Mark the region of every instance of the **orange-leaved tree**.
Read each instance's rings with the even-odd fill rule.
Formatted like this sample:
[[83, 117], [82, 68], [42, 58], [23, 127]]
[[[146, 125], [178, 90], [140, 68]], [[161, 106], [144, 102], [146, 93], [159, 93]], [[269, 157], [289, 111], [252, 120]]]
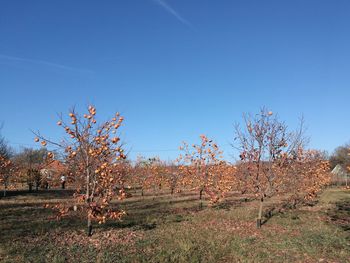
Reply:
[[52, 154], [46, 148], [36, 149], [28, 148], [24, 148], [18, 153], [14, 156], [13, 161], [17, 168], [16, 176], [18, 181], [23, 183], [24, 181], [28, 186], [29, 193], [33, 190], [33, 186], [35, 186], [37, 192], [41, 183], [42, 185], [44, 181], [47, 182], [52, 178], [44, 178], [40, 172], [43, 167], [52, 161]]
[[160, 159], [157, 157], [150, 158], [146, 158], [142, 156], [138, 156], [133, 170], [134, 170], [133, 176], [131, 179], [132, 184], [136, 187], [141, 187], [141, 196], [144, 196], [145, 191], [153, 187], [154, 190], [161, 187], [162, 182], [161, 177], [161, 172], [163, 168]]
[[13, 164], [9, 158], [3, 155], [0, 155], [0, 182], [3, 186], [3, 196], [5, 197], [9, 185], [9, 181], [12, 173], [12, 166]]
[[330, 183], [331, 179], [330, 166], [329, 162], [321, 151], [315, 150], [305, 150], [300, 148], [297, 154], [292, 155], [287, 163], [286, 171], [285, 184], [284, 182], [285, 191], [290, 194], [289, 199], [291, 207], [295, 208], [297, 204], [306, 200], [310, 200], [315, 198], [320, 190], [321, 190]]
[[179, 186], [182, 181], [182, 174], [180, 171], [177, 161], [172, 162], [164, 163], [163, 162], [164, 180], [165, 184], [170, 188], [170, 192], [172, 196], [175, 192], [179, 192], [180, 191]]
[[222, 152], [213, 140], [209, 139], [204, 135], [200, 135], [200, 144], [193, 144], [191, 148], [185, 141], [179, 149], [184, 152], [178, 158], [182, 163], [179, 168], [184, 175], [183, 179], [185, 184], [199, 191], [199, 199], [202, 200], [203, 192], [209, 195], [211, 202], [217, 202], [220, 190], [219, 184], [221, 175], [215, 169], [223, 163], [222, 156]]
[[211, 199], [215, 202], [222, 200], [227, 196], [225, 195], [233, 191], [239, 189], [239, 181], [237, 175], [237, 167], [225, 161], [221, 161], [213, 165], [209, 168], [212, 175], [209, 180], [211, 185], [209, 193], [212, 197]]
[[4, 137], [0, 137], [0, 182], [3, 186], [3, 196], [6, 196], [6, 192], [9, 186], [11, 176], [13, 175], [14, 169], [14, 165], [12, 161], [11, 160], [12, 151], [11, 150], [5, 141]]
[[[96, 108], [90, 105], [85, 115], [80, 116], [74, 109], [69, 113], [69, 121], [65, 122], [62, 117], [56, 124], [63, 128], [68, 136], [61, 142], [57, 142], [49, 140], [37, 133], [35, 140], [43, 145], [50, 144], [58, 147], [64, 150], [67, 165], [75, 187], [75, 192], [74, 197], [76, 201], [74, 208], [78, 207], [78, 211], [86, 217], [87, 221], [87, 232], [90, 237], [92, 234], [92, 220], [104, 223], [108, 218], [113, 219], [120, 219], [125, 212], [121, 210], [112, 208], [110, 204], [113, 198], [117, 197], [121, 199], [125, 197], [125, 193], [123, 187], [124, 173], [118, 171], [119, 163], [126, 158], [121, 140], [116, 133], [120, 127], [123, 121], [123, 117], [118, 113], [108, 121], [98, 124], [96, 118]], [[59, 217], [66, 215], [72, 209], [71, 205], [63, 204], [57, 207], [59, 210]]]

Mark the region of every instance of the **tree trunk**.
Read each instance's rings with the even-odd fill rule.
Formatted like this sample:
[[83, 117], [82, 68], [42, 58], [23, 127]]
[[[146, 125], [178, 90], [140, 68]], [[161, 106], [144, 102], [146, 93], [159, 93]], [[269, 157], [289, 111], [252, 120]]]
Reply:
[[203, 201], [202, 203], [203, 190], [205, 189], [201, 188], [199, 194], [200, 204], [199, 208], [202, 209], [203, 207]]
[[171, 187], [171, 195], [175, 194], [174, 193], [174, 189], [175, 188]]
[[90, 216], [88, 214], [88, 223], [87, 221], [88, 233], [87, 231], [88, 236], [92, 236], [92, 224]]
[[86, 168], [86, 197], [87, 213], [87, 227], [88, 227], [87, 231], [87, 235], [90, 236], [92, 235], [92, 225], [90, 213], [90, 203], [91, 199], [90, 194], [90, 172], [89, 168]]
[[144, 191], [142, 187], [141, 192], [141, 196], [144, 196]]
[[292, 208], [295, 209], [296, 209], [297, 203], [297, 201], [296, 196], [293, 201]]
[[263, 204], [264, 200], [263, 196], [260, 200], [259, 211], [257, 221], [257, 228], [261, 228], [262, 224], [262, 216]]
[[32, 192], [33, 184], [31, 183], [28, 184], [29, 190], [29, 192]]
[[3, 197], [6, 197], [7, 184], [5, 182], [4, 184]]

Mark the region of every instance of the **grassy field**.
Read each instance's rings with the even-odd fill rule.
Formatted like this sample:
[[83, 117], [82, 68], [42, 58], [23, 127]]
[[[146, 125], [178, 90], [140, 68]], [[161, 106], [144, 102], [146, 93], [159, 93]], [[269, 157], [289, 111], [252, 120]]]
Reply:
[[[256, 229], [255, 220], [258, 204], [254, 201], [245, 201], [234, 198], [214, 207], [208, 207], [206, 202], [202, 210], [196, 193], [177, 194], [174, 198], [167, 194], [139, 196], [139, 192], [119, 205], [129, 213], [121, 222], [112, 222], [96, 226], [92, 238], [85, 237], [85, 221], [73, 216], [58, 221], [48, 219], [52, 214], [51, 210], [43, 208], [44, 203], [70, 200], [70, 190], [49, 190], [36, 193], [14, 192], [8, 197], [0, 199], [0, 262], [350, 262], [350, 191], [333, 188], [328, 188], [320, 197], [316, 204], [274, 214], [260, 229]], [[268, 206], [273, 207], [280, 200], [271, 200]]]

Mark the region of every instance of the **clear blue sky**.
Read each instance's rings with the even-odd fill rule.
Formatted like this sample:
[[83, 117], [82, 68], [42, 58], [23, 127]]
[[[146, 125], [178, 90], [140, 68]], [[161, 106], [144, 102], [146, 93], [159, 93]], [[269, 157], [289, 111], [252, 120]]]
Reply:
[[38, 130], [53, 139], [58, 139], [64, 134], [56, 124], [56, 114], [60, 112], [66, 113], [73, 104], [80, 109], [91, 103], [95, 104], [99, 117], [106, 119], [118, 110], [126, 117], [122, 134], [134, 157], [139, 152], [147, 156], [158, 155], [164, 159], [176, 157], [178, 147], [183, 139], [191, 143], [197, 140], [199, 134], [206, 134], [222, 145], [228, 157], [232, 151], [229, 145], [233, 137], [233, 123], [240, 121], [242, 112], [257, 112], [261, 106], [266, 106], [275, 112], [293, 128], [301, 114], [305, 116], [312, 147], [331, 151], [337, 146], [350, 140], [350, 0], [294, 0], [286, 1], [177, 0], [71, 1], [5, 0], [0, 2], [0, 120], [5, 124], [2, 133], [14, 148], [34, 145], [31, 129]]

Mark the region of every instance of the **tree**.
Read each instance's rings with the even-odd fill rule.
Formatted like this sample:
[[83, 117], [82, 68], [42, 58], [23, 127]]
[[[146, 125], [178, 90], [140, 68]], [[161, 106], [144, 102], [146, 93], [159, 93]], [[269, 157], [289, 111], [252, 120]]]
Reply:
[[349, 153], [348, 155], [350, 146], [349, 144], [345, 144], [347, 145], [340, 146], [336, 148], [334, 152], [330, 157], [330, 165], [332, 170], [337, 164], [340, 164], [345, 170], [349, 165], [350, 167], [350, 157]]
[[[124, 118], [118, 113], [108, 121], [98, 124], [96, 118], [96, 107], [89, 106], [86, 114], [81, 116], [73, 109], [69, 114], [69, 121], [65, 122], [61, 116], [57, 124], [63, 128], [68, 136], [61, 142], [56, 142], [46, 139], [37, 132], [35, 140], [45, 146], [49, 144], [56, 146], [64, 151], [67, 166], [71, 175], [74, 179], [75, 192], [74, 197], [79, 207], [78, 211], [87, 217], [87, 232], [88, 236], [92, 236], [92, 219], [102, 224], [108, 219], [120, 219], [125, 213], [124, 211], [112, 209], [111, 202], [113, 198], [123, 199], [125, 196], [125, 192], [123, 188], [124, 173], [117, 167], [126, 157], [122, 143], [116, 133], [122, 124]], [[58, 218], [67, 215], [72, 208], [72, 204], [61, 204], [58, 208]]]
[[291, 194], [289, 198], [292, 208], [295, 208], [298, 203], [306, 200], [310, 200], [315, 198], [320, 190], [324, 187], [329, 184], [331, 180], [330, 167], [329, 162], [325, 156], [321, 151], [313, 150], [305, 150], [300, 148], [298, 154], [291, 157], [287, 164], [286, 170], [287, 176], [284, 183], [285, 191]]
[[[6, 142], [4, 137], [3, 137], [0, 132], [0, 155], [4, 157], [5, 158], [9, 159], [11, 156], [12, 152], [10, 148]], [[2, 127], [0, 125], [0, 131]]]
[[13, 169], [14, 169], [13, 163], [11, 160], [12, 154], [13, 154], [11, 149], [6, 142], [4, 138], [3, 138], [0, 133], [0, 183], [2, 183], [4, 188], [3, 191], [3, 196], [6, 196], [6, 192], [9, 185], [10, 178], [13, 173]]
[[211, 186], [208, 193], [211, 197], [214, 203], [224, 199], [226, 194], [233, 190], [239, 189], [238, 184], [239, 186], [239, 181], [237, 175], [237, 167], [225, 161], [220, 161], [215, 164], [210, 166], [209, 168], [212, 175], [210, 179], [210, 184]]
[[160, 173], [160, 169], [161, 163], [159, 158], [157, 157], [150, 158], [146, 158], [142, 156], [138, 156], [134, 167], [134, 171], [132, 180], [134, 185], [138, 185], [141, 189], [141, 196], [144, 196], [145, 191], [153, 186], [155, 190], [156, 186], [161, 187]]
[[3, 196], [5, 197], [6, 195], [9, 183], [9, 181], [11, 174], [12, 163], [11, 160], [1, 155], [0, 156], [0, 183], [4, 184], [3, 185]]
[[181, 177], [183, 177], [180, 171], [179, 166], [175, 163], [177, 162], [171, 162], [167, 163], [163, 163], [164, 169], [164, 177], [165, 183], [170, 189], [171, 195], [172, 195], [179, 189], [177, 189], [179, 184], [183, 178]]
[[273, 113], [264, 108], [255, 116], [243, 114], [244, 126], [242, 129], [238, 124], [235, 128], [236, 137], [233, 146], [240, 151], [241, 166], [245, 168], [244, 177], [245, 182], [243, 191], [247, 191], [253, 193], [260, 201], [259, 210], [257, 220], [257, 227], [261, 228], [263, 206], [265, 198], [271, 197], [282, 190], [285, 182], [287, 160], [289, 156], [293, 156], [297, 154], [299, 149], [305, 142], [303, 135], [303, 121], [296, 132], [289, 132], [285, 123], [280, 121], [277, 116], [273, 116]]
[[17, 167], [18, 171], [19, 180], [25, 180], [28, 186], [29, 192], [33, 191], [33, 186], [35, 186], [37, 192], [42, 180], [40, 171], [50, 159], [51, 153], [45, 148], [40, 149], [24, 148], [22, 151], [14, 156], [13, 160]]
[[204, 135], [200, 135], [201, 144], [193, 144], [191, 148], [185, 141], [180, 148], [183, 152], [178, 159], [183, 161], [183, 164], [179, 167], [181, 172], [184, 174], [184, 178], [185, 184], [192, 186], [199, 191], [199, 199], [202, 200], [203, 192], [208, 194], [212, 202], [217, 202], [218, 198], [214, 194], [217, 190], [221, 190], [218, 186], [219, 179], [220, 175], [214, 170], [217, 166], [223, 163], [222, 158], [222, 152], [217, 145], [213, 140], [209, 139]]

